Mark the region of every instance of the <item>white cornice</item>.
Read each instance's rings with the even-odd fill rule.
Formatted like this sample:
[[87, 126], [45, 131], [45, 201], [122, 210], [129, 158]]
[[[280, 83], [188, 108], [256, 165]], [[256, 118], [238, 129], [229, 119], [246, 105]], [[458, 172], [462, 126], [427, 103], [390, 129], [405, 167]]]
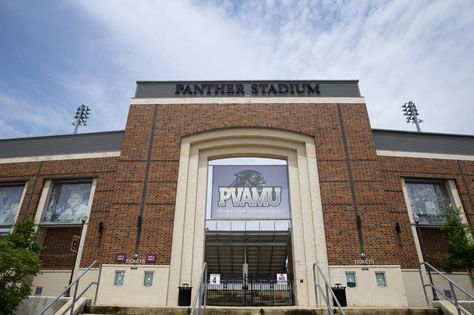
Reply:
[[111, 151], [109, 152], [87, 153], [75, 154], [53, 155], [35, 156], [25, 157], [3, 158], [0, 159], [0, 164], [29, 162], [48, 161], [60, 160], [79, 159], [98, 158], [115, 157], [120, 156], [120, 151]]
[[417, 158], [439, 159], [456, 160], [465, 160], [474, 161], [474, 156], [470, 155], [443, 154], [439, 153], [433, 153], [411, 152], [399, 151], [381, 150], [377, 150], [376, 153], [380, 156], [404, 157]]
[[353, 104], [358, 104], [365, 103], [365, 97], [346, 97], [348, 98], [340, 97], [211, 97], [207, 98], [197, 97], [187, 97], [185, 98], [152, 98], [148, 99], [140, 98], [130, 100], [132, 105], [167, 104], [260, 104], [264, 103], [275, 104], [277, 103], [284, 104], [313, 103], [313, 104], [330, 103]]

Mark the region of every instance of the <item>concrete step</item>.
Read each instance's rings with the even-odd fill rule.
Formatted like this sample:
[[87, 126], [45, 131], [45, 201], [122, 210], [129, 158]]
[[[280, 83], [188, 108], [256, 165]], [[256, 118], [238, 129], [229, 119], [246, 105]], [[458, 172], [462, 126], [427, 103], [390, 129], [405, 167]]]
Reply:
[[[313, 309], [297, 307], [208, 307], [207, 306], [205, 315], [293, 315], [328, 315], [327, 309]], [[190, 309], [185, 307], [130, 307], [108, 306], [87, 306], [84, 315], [112, 314], [131, 315], [186, 315], [190, 314]], [[440, 315], [442, 314], [440, 309], [419, 308], [397, 309], [359, 308], [345, 308], [346, 315]]]

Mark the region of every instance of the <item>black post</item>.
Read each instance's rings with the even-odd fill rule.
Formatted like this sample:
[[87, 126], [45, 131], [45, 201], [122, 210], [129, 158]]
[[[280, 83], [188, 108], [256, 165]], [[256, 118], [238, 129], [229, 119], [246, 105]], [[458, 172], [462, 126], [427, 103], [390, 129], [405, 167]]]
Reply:
[[[87, 219], [85, 216], [83, 219], [82, 217], [82, 223], [80, 231], [79, 246], [76, 252], [73, 269], [71, 273], [70, 280], [69, 278], [68, 287], [72, 282], [74, 274], [75, 266], [80, 248], [80, 244], [82, 237], [83, 228], [85, 223]], [[66, 293], [69, 298], [70, 296], [70, 287]]]

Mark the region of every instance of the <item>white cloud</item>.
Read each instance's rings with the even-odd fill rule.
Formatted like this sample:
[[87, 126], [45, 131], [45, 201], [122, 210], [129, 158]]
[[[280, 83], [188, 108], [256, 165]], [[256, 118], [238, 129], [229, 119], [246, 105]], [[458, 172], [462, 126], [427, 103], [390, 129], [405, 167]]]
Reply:
[[82, 72], [72, 74], [62, 73], [57, 78], [75, 103], [89, 102], [95, 113], [90, 130], [106, 130], [123, 128], [128, 105], [136, 80], [297, 79], [359, 79], [362, 93], [366, 98], [372, 125], [378, 128], [415, 130], [414, 126], [406, 125], [399, 106], [410, 100], [416, 102], [423, 120], [423, 131], [462, 133], [474, 134], [471, 106], [474, 66], [474, 1], [413, 1], [409, 0], [387, 1], [204, 1], [111, 1], [76, 0], [71, 6], [90, 24], [95, 25], [97, 32], [90, 35], [91, 52], [88, 57], [100, 56], [107, 63], [84, 67]]
[[[66, 111], [56, 108], [52, 108], [49, 104], [41, 102], [33, 102], [27, 99], [12, 95], [8, 95], [4, 93], [0, 93], [0, 108], [2, 108], [2, 115], [0, 115], [0, 139], [4, 138], [21, 137], [34, 135], [38, 136], [56, 133], [60, 130], [66, 132], [63, 128], [71, 126], [70, 130], [72, 130], [72, 125], [63, 122], [73, 122]], [[28, 122], [25, 126], [25, 121]]]
[[373, 125], [382, 128], [414, 129], [405, 125], [399, 106], [409, 100], [415, 101], [425, 121], [423, 130], [433, 131], [474, 133], [474, 129], [469, 123], [471, 90], [474, 85], [472, 57], [474, 53], [474, 3], [470, 1], [407, 1], [386, 2], [326, 1], [246, 1], [241, 4], [228, 1], [195, 2], [177, 1], [168, 2], [144, 1], [140, 2], [108, 1], [78, 1], [77, 6], [104, 28], [111, 37], [111, 60], [128, 76], [138, 79], [300, 79], [360, 79], [361, 91], [365, 95]]

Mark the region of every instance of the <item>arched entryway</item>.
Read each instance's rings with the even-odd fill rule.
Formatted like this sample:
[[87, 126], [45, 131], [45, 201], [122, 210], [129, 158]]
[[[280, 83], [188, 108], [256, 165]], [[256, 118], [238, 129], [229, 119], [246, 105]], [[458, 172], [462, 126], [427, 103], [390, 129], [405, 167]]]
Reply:
[[177, 305], [177, 286], [186, 282], [197, 288], [202, 266], [205, 259], [206, 213], [208, 170], [209, 161], [217, 159], [241, 157], [260, 157], [285, 160], [287, 163], [292, 227], [290, 236], [294, 279], [295, 304], [301, 306], [315, 306], [312, 276], [312, 264], [316, 261], [327, 270], [327, 258], [323, 219], [316, 157], [313, 137], [280, 130], [249, 128], [240, 128], [207, 132], [187, 137], [182, 139], [175, 214], [169, 283], [168, 305]]

